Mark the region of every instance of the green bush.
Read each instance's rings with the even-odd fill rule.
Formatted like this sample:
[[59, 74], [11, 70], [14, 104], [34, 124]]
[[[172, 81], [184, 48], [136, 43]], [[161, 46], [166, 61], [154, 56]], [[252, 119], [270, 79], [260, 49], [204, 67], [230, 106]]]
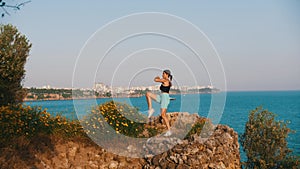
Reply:
[[[92, 110], [90, 114], [85, 117], [82, 121], [86, 132], [91, 135], [100, 135], [111, 132], [114, 132], [118, 134], [122, 134], [131, 137], [138, 137], [140, 133], [144, 130], [144, 125], [143, 121], [144, 121], [146, 117], [139, 113], [137, 108], [132, 107], [124, 103], [115, 102], [111, 101], [100, 105]], [[109, 129], [112, 128], [112, 130]]]
[[61, 137], [66, 137], [80, 136], [84, 135], [82, 128], [78, 121], [74, 120], [71, 121], [60, 115], [55, 116], [51, 116], [46, 110], [42, 110], [40, 107], [36, 107], [24, 106], [21, 104], [16, 105], [2, 106], [0, 108], [0, 125], [1, 131], [0, 136], [0, 145], [4, 147], [8, 145], [13, 144], [12, 140], [21, 137], [25, 137], [30, 139], [40, 134], [51, 135], [55, 135]]
[[200, 135], [202, 131], [205, 124], [207, 123], [208, 126], [206, 126], [212, 128], [212, 125], [211, 121], [205, 118], [199, 118], [192, 126], [190, 130], [186, 136], [185, 137], [186, 139], [189, 138], [195, 134]]
[[287, 147], [287, 143], [286, 139], [288, 135], [291, 131], [287, 126], [287, 122], [279, 121], [275, 121], [275, 114], [267, 110], [263, 110], [262, 107], [259, 107], [254, 110], [250, 112], [248, 122], [246, 123], [245, 130], [241, 138], [241, 143], [245, 152], [247, 156], [247, 161], [243, 164], [245, 168], [257, 168], [261, 169], [278, 168], [296, 168], [299, 164], [299, 160], [292, 156], [291, 155], [291, 150]]

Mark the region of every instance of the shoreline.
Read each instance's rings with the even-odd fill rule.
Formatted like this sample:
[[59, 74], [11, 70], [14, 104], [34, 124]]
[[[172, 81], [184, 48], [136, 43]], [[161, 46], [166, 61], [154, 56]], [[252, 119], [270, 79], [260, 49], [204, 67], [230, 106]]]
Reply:
[[[122, 95], [110, 97], [100, 96], [102, 97], [87, 97], [69, 98], [56, 98], [38, 99], [23, 99], [23, 102], [30, 102], [47, 101], [56, 101], [73, 100], [82, 100], [95, 99], [99, 99], [116, 98], [137, 98], [145, 96], [141, 94], [137, 94], [135, 95]], [[246, 93], [263, 92], [300, 92], [300, 90], [278, 90], [272, 91], [274, 90], [265, 91], [261, 90], [263, 91], [227, 91], [209, 92], [203, 92], [187, 93], [189, 92], [183, 93], [170, 93], [170, 95], [186, 95], [203, 94], [210, 94], [227, 93], [237, 93], [242, 92]]]
[[[133, 96], [127, 95], [119, 95], [121, 96], [105, 97], [104, 96], [98, 97], [86, 97], [70, 98], [55, 98], [39, 99], [23, 99], [23, 102], [30, 102], [47, 101], [56, 101], [73, 100], [80, 100], [97, 99], [114, 98], [137, 98], [145, 96], [146, 95], [131, 95]], [[220, 92], [199, 92], [195, 93], [170, 93], [170, 95], [186, 95], [203, 94], [213, 94], [222, 93]]]
[[112, 98], [134, 98], [143, 97], [141, 96], [126, 96], [128, 97], [124, 96], [117, 96], [113, 97], [88, 97], [72, 98], [66, 98], [60, 99], [54, 98], [50, 99], [52, 98], [44, 99], [24, 99], [23, 102], [28, 102], [43, 101], [57, 101], [72, 100], [82, 100], [97, 99]]

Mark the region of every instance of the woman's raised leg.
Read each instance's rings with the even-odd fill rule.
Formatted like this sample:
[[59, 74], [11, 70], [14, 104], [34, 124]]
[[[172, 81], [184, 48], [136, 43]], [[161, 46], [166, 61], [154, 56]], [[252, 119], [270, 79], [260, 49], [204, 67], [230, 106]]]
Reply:
[[152, 100], [156, 100], [156, 96], [157, 98], [156, 94], [150, 93], [152, 92], [146, 92], [146, 97], [149, 111], [150, 110], [152, 109]]
[[152, 100], [156, 100], [157, 95], [150, 92], [148, 92], [147, 91], [146, 96], [148, 107], [148, 118], [150, 118], [154, 112], [154, 109], [152, 107]]

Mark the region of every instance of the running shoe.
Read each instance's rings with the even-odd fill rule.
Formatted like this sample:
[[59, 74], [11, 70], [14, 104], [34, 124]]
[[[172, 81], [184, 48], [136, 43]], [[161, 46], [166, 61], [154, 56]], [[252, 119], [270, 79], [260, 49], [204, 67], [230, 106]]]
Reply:
[[167, 137], [172, 135], [172, 132], [169, 130], [163, 135]]
[[148, 118], [150, 118], [153, 114], [155, 110], [153, 108], [149, 110], [148, 111]]

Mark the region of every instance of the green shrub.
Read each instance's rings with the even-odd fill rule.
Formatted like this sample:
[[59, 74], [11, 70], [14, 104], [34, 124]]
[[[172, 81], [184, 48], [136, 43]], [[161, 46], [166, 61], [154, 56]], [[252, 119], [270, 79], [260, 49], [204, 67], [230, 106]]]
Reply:
[[201, 132], [207, 120], [206, 121], [203, 117], [201, 120], [199, 120], [195, 123], [193, 125], [191, 128], [191, 129], [185, 137], [186, 138], [188, 138], [195, 134], [200, 135]]
[[288, 135], [291, 131], [287, 126], [287, 122], [279, 121], [275, 121], [275, 114], [267, 110], [263, 110], [262, 107], [259, 107], [254, 110], [250, 112], [248, 122], [246, 123], [245, 130], [241, 138], [241, 143], [245, 152], [247, 156], [247, 160], [244, 164], [244, 168], [257, 168], [261, 169], [278, 168], [296, 168], [299, 162], [299, 160], [294, 157], [290, 155], [292, 151], [287, 147], [287, 143], [286, 139]]
[[[139, 113], [137, 108], [132, 107], [127, 104], [111, 101], [100, 105], [92, 110], [91, 113], [84, 118], [82, 123], [84, 126], [86, 133], [92, 135], [99, 135], [111, 132], [114, 132], [118, 134], [122, 134], [131, 137], [138, 137], [140, 133], [144, 130], [144, 123], [146, 117]], [[111, 138], [106, 138], [109, 139]]]
[[54, 117], [52, 116], [49, 121], [51, 130], [51, 133], [54, 135], [66, 138], [71, 138], [75, 136], [84, 137], [86, 136], [80, 123], [78, 120], [70, 120], [68, 119], [64, 116], [60, 114], [58, 114]]
[[47, 134], [51, 132], [49, 127], [47, 123], [45, 123], [50, 116], [46, 111], [42, 111], [41, 109], [28, 107], [24, 107], [21, 105], [15, 105], [13, 106], [1, 106], [0, 109], [0, 118], [1, 124], [0, 122], [1, 134], [1, 143], [3, 144], [10, 141], [10, 139], [15, 138], [21, 136], [32, 137], [36, 135], [36, 133], [42, 132]]
[[16, 105], [4, 106], [0, 106], [0, 126], [1, 130], [0, 137], [0, 146], [6, 146], [10, 144], [13, 144], [11, 140], [20, 137], [25, 137], [29, 139], [38, 135], [41, 134], [49, 135], [54, 134], [60, 137], [66, 137], [80, 136], [85, 135], [78, 121], [73, 120], [71, 121], [60, 115], [55, 116], [51, 116], [46, 110], [42, 110], [40, 107], [36, 107], [24, 106], [21, 104]]

